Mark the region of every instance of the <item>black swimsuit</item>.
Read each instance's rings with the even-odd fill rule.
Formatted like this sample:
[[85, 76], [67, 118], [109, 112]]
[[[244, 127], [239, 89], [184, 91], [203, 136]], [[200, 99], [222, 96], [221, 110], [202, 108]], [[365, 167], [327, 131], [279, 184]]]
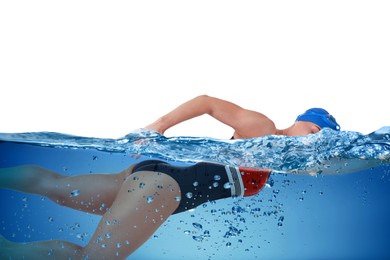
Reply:
[[190, 166], [175, 166], [165, 162], [157, 160], [147, 160], [137, 164], [133, 169], [133, 173], [140, 171], [151, 171], [164, 173], [176, 180], [180, 187], [182, 196], [178, 207], [173, 214], [179, 213], [196, 207], [206, 202], [224, 198], [240, 196], [249, 196], [258, 193], [268, 179], [270, 172], [269, 170], [261, 170], [255, 169], [234, 167], [221, 164], [205, 162], [200, 162]]

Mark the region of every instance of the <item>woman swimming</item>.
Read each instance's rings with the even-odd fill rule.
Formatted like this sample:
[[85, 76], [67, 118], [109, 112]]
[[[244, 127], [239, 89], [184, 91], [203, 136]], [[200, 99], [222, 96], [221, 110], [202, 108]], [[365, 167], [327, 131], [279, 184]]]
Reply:
[[[57, 240], [17, 243], [2, 239], [0, 243], [1, 251], [1, 258], [58, 259], [81, 258], [98, 259], [125, 258], [143, 244], [170, 215], [193, 208], [206, 201], [232, 196], [253, 195], [262, 188], [270, 173], [268, 170], [244, 169], [212, 163], [201, 163], [186, 167], [178, 167], [159, 161], [144, 161], [115, 174], [101, 174], [70, 176], [64, 176], [52, 171], [36, 166], [22, 166], [0, 169], [0, 187], [45, 196], [61, 205], [103, 216], [88, 244], [84, 247], [65, 241]], [[171, 127], [184, 121], [204, 114], [208, 114], [234, 129], [234, 138], [249, 138], [276, 134], [293, 136], [314, 133], [325, 127], [340, 130], [336, 120], [323, 109], [310, 109], [298, 117], [291, 127], [281, 130], [277, 129], [272, 120], [260, 113], [242, 108], [227, 101], [203, 95], [190, 100], [146, 127], [162, 134]], [[101, 205], [105, 205], [106, 211], [101, 210]]]

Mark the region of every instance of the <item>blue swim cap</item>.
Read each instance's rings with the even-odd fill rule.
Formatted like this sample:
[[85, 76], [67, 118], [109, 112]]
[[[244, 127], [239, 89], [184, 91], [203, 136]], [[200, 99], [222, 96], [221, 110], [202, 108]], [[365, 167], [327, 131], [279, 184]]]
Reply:
[[337, 122], [335, 118], [331, 115], [324, 109], [320, 108], [311, 108], [304, 113], [298, 116], [296, 120], [297, 121], [302, 121], [311, 122], [317, 125], [322, 129], [325, 127], [328, 127], [334, 130], [340, 131], [340, 127]]

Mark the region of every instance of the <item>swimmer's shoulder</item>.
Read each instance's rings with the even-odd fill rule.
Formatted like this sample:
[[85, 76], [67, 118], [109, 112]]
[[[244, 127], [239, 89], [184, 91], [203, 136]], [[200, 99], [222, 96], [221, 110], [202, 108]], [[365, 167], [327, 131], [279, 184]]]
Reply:
[[244, 122], [242, 126], [234, 132], [233, 137], [234, 139], [238, 139], [253, 138], [271, 135], [274, 135], [278, 133], [278, 131], [275, 124], [271, 119], [266, 116], [262, 114], [259, 115], [262, 115], [255, 118], [254, 118], [250, 121]]

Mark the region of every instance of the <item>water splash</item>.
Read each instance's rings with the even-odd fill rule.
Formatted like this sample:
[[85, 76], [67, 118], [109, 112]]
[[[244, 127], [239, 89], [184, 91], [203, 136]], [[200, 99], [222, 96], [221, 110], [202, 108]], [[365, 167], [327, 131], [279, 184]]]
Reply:
[[246, 167], [266, 168], [281, 172], [318, 174], [323, 173], [342, 173], [351, 172], [390, 163], [390, 127], [384, 127], [366, 136], [358, 132], [346, 131], [337, 132], [327, 128], [316, 134], [301, 137], [269, 136], [250, 139], [230, 140], [222, 140], [211, 138], [185, 137], [174, 137], [168, 138], [156, 132], [140, 129], [118, 139], [106, 139], [81, 137], [56, 133], [42, 132], [32, 133], [0, 134], [0, 141], [16, 142], [42, 146], [78, 149], [96, 149], [101, 151], [125, 153], [130, 155], [139, 154], [152, 158], [173, 161], [184, 162], [210, 161]]

